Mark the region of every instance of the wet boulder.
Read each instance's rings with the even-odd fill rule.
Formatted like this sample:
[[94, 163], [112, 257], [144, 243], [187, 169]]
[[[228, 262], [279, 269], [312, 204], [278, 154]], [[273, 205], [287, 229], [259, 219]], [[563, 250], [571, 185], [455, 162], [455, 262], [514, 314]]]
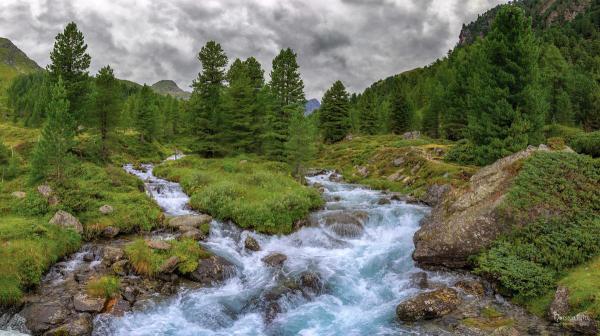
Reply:
[[251, 236], [249, 235], [245, 238], [244, 245], [245, 249], [252, 251], [258, 251], [260, 250], [260, 246], [257, 240]]
[[570, 309], [569, 302], [569, 292], [568, 288], [563, 286], [559, 286], [556, 291], [552, 302], [549, 308], [548, 316], [551, 321], [556, 322], [562, 322], [566, 317], [569, 313]]
[[84, 313], [77, 316], [77, 317], [71, 320], [67, 323], [63, 325], [44, 333], [44, 336], [61, 336], [65, 335], [72, 336], [90, 336], [93, 330], [92, 320], [92, 316], [88, 313]]
[[428, 274], [425, 272], [420, 271], [422, 272], [417, 272], [410, 275], [410, 281], [412, 285], [421, 289], [425, 289], [429, 287], [428, 278]]
[[429, 320], [439, 318], [448, 314], [455, 310], [461, 301], [456, 290], [446, 287], [420, 294], [399, 304], [396, 309], [397, 318], [402, 321], [411, 322], [422, 320]]
[[197, 269], [187, 275], [190, 279], [205, 286], [209, 286], [213, 284], [221, 282], [229, 278], [234, 273], [235, 269], [232, 264], [222, 257], [213, 255], [213, 256], [199, 260]]
[[261, 259], [267, 265], [271, 267], [277, 268], [281, 268], [287, 259], [287, 256], [281, 253], [272, 253]]
[[485, 297], [485, 287], [483, 283], [478, 280], [474, 280], [464, 279], [457, 281], [454, 285], [454, 287], [459, 289], [465, 293], [465, 294], [474, 296], [479, 297]]
[[205, 234], [201, 231], [198, 229], [194, 228], [190, 228], [186, 230], [179, 236], [182, 239], [186, 239], [186, 238], [198, 241], [203, 240], [207, 238]]
[[122, 259], [124, 255], [124, 251], [120, 248], [112, 246], [105, 246], [102, 251], [103, 261], [104, 265], [111, 265], [117, 261], [121, 260]]
[[314, 272], [308, 271], [304, 271], [300, 276], [300, 284], [302, 288], [311, 290], [315, 293], [319, 293], [321, 292], [323, 288], [323, 284], [318, 274]]
[[110, 239], [115, 237], [120, 233], [120, 229], [116, 227], [110, 226], [108, 226], [102, 230], [102, 236]]
[[80, 234], [83, 233], [83, 227], [79, 220], [68, 212], [62, 210], [58, 210], [48, 223], [50, 224], [59, 226], [63, 228], [76, 230], [75, 231]]
[[100, 298], [91, 297], [85, 294], [80, 293], [73, 298], [73, 304], [76, 311], [81, 312], [94, 312], [96, 313], [101, 312], [104, 307], [106, 299]]
[[48, 330], [56, 327], [64, 323], [70, 312], [59, 302], [50, 301], [48, 302], [38, 302], [27, 305], [20, 313], [21, 316], [25, 318], [27, 328], [34, 334], [40, 334]]
[[329, 179], [332, 182], [336, 182], [338, 183], [343, 181], [343, 179], [341, 175], [336, 172], [332, 172], [334, 173], [330, 174]]
[[332, 231], [339, 236], [347, 238], [357, 238], [363, 235], [364, 231], [363, 225], [369, 215], [365, 212], [359, 211], [353, 212], [335, 212], [324, 215], [324, 224]]

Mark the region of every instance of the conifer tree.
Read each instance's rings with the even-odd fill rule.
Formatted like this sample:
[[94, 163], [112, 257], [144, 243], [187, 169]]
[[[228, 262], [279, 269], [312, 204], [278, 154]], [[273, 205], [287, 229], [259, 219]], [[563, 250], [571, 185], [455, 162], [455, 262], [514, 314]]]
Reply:
[[478, 44], [468, 47], [459, 49], [449, 57], [449, 68], [446, 75], [448, 78], [446, 85], [445, 94], [441, 97], [446, 107], [441, 111], [437, 111], [440, 115], [440, 132], [443, 137], [447, 139], [456, 141], [466, 137], [468, 122], [467, 109], [468, 111], [468, 98], [470, 91], [471, 78], [477, 66], [476, 59], [471, 56], [472, 50], [478, 48]]
[[293, 111], [290, 111], [289, 137], [285, 145], [287, 156], [287, 161], [292, 168], [292, 174], [298, 178], [303, 178], [305, 166], [316, 154], [316, 127], [311, 120], [303, 115], [304, 110], [301, 108], [297, 108]]
[[538, 69], [538, 51], [531, 25], [531, 20], [526, 17], [522, 9], [512, 5], [508, 5], [501, 8], [492, 26], [492, 30], [483, 41], [480, 48], [474, 51], [478, 62], [470, 66], [477, 68], [477, 75], [471, 78], [468, 109], [468, 138], [477, 148], [481, 163], [488, 163], [513, 152], [523, 149], [529, 144], [538, 144], [543, 138], [541, 131], [545, 115], [545, 104], [543, 93], [539, 88]]
[[192, 85], [194, 89], [189, 104], [189, 106], [193, 124], [192, 131], [196, 138], [196, 151], [201, 154], [208, 157], [213, 157], [222, 153], [222, 149], [220, 143], [222, 135], [220, 131], [223, 123], [223, 105], [222, 92], [224, 88], [225, 72], [225, 67], [227, 64], [227, 57], [219, 44], [214, 41], [209, 41], [199, 52], [198, 58], [202, 65], [202, 71]]
[[118, 120], [118, 114], [120, 107], [120, 103], [117, 91], [118, 87], [117, 86], [118, 83], [114, 75], [113, 69], [109, 66], [104, 66], [99, 72], [95, 80], [96, 88], [94, 102], [95, 119], [97, 120], [98, 126], [101, 136], [103, 158], [106, 159], [108, 154], [107, 151], [107, 143], [109, 134], [115, 127]]
[[377, 134], [379, 129], [377, 108], [374, 94], [368, 88], [359, 99], [359, 110], [360, 132], [364, 134], [371, 135]]
[[410, 108], [405, 98], [400, 90], [396, 90], [393, 94], [390, 115], [390, 129], [393, 133], [397, 134], [401, 134], [410, 130], [412, 115]]
[[252, 84], [252, 87], [257, 91], [261, 90], [264, 85], [264, 71], [260, 63], [253, 57], [248, 57], [244, 62], [245, 67], [249, 78]]
[[304, 85], [300, 75], [295, 53], [289, 49], [283, 49], [273, 61], [273, 69], [271, 73], [271, 81], [269, 85], [274, 102], [266, 123], [269, 129], [265, 132], [264, 140], [269, 143], [264, 143], [265, 153], [271, 159], [276, 160], [285, 161], [286, 157], [285, 152], [285, 144], [288, 140], [289, 122], [291, 117], [291, 113], [301, 107], [305, 104]]
[[349, 96], [342, 82], [338, 80], [333, 84], [331, 88], [327, 90], [322, 99], [322, 105], [318, 112], [319, 116], [320, 126], [325, 141], [329, 143], [340, 141], [348, 134], [350, 127], [349, 102]]
[[139, 133], [141, 142], [145, 142], [153, 140], [156, 136], [157, 122], [158, 115], [156, 107], [154, 103], [153, 93], [150, 87], [146, 85], [144, 85], [139, 93], [138, 104], [136, 107], [135, 122], [135, 126]]
[[232, 65], [228, 73], [228, 76], [230, 84], [226, 91], [224, 107], [227, 112], [227, 124], [224, 125], [226, 134], [224, 137], [227, 142], [231, 144], [233, 153], [246, 153], [251, 151], [255, 140], [254, 135], [253, 115], [256, 102], [256, 97], [252, 83], [247, 73], [244, 63], [237, 59]]
[[67, 98], [69, 102], [69, 110], [77, 123], [84, 121], [84, 106], [89, 89], [88, 70], [91, 61], [91, 57], [87, 52], [87, 44], [85, 43], [83, 33], [79, 31], [75, 23], [71, 22], [65, 27], [64, 31], [56, 36], [53, 49], [50, 54], [51, 63], [48, 66], [48, 71], [55, 84], [61, 77], [67, 93]]
[[43, 178], [52, 178], [58, 181], [62, 181], [65, 176], [65, 171], [69, 162], [69, 150], [74, 146], [74, 121], [72, 116], [69, 112], [69, 102], [67, 99], [67, 92], [60, 76], [52, 90], [51, 99], [47, 108], [47, 119], [42, 130], [41, 136], [33, 152], [31, 163], [31, 177], [35, 180]]

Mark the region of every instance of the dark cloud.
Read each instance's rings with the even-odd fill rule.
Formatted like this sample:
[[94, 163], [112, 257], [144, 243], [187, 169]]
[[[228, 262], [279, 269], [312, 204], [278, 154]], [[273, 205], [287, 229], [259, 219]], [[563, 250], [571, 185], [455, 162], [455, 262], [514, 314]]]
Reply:
[[0, 5], [0, 34], [10, 39], [42, 66], [47, 64], [55, 35], [70, 21], [76, 21], [86, 37], [92, 59], [92, 74], [105, 64], [112, 64], [118, 76], [139, 82], [152, 83], [161, 79], [173, 79], [186, 90], [201, 69], [196, 57], [200, 48], [209, 40], [219, 41], [231, 59], [255, 56], [269, 74], [272, 59], [280, 49], [290, 47], [297, 52], [308, 97], [320, 97], [334, 80], [341, 79], [351, 91], [360, 91], [375, 81], [393, 74], [431, 63], [455, 45], [462, 23], [470, 21], [485, 10], [505, 1], [497, 0], [293, 0], [286, 1], [270, 0], [154, 0], [105, 0], [87, 1], [65, 0], [1, 0]]

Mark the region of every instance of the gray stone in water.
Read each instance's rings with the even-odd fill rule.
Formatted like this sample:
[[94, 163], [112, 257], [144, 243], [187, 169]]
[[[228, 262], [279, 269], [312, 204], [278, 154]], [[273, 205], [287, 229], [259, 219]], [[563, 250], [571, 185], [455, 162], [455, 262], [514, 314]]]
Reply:
[[199, 214], [197, 215], [189, 215], [174, 217], [169, 220], [169, 226], [175, 229], [179, 230], [184, 231], [188, 228], [196, 228], [200, 227], [200, 225], [209, 223], [212, 221], [212, 217], [208, 215], [204, 214]]
[[83, 227], [77, 218], [65, 211], [59, 209], [49, 222], [49, 224], [59, 226], [65, 228], [69, 228], [74, 230], [80, 234], [83, 232]]
[[458, 305], [461, 301], [456, 290], [446, 287], [429, 292], [422, 293], [413, 298], [412, 298], [401, 303], [397, 306], [396, 313], [399, 320], [403, 321], [412, 322], [422, 320], [428, 320], [438, 318], [448, 314], [455, 310]]
[[363, 223], [368, 218], [368, 214], [364, 212], [353, 212], [349, 213], [345, 212], [336, 212], [324, 215], [324, 224], [332, 231], [341, 237], [354, 238], [360, 237], [364, 232]]
[[267, 265], [271, 267], [275, 267], [277, 268], [282, 267], [286, 260], [287, 260], [287, 256], [281, 253], [272, 253], [262, 259], [263, 262]]
[[219, 256], [214, 256], [214, 255], [208, 258], [199, 259], [197, 270], [187, 275], [190, 279], [199, 283], [205, 286], [209, 286], [223, 281], [230, 277], [234, 271], [234, 266], [225, 259]]
[[244, 245], [247, 250], [254, 251], [258, 251], [260, 250], [260, 246], [257, 240], [251, 236], [249, 235], [245, 238]]

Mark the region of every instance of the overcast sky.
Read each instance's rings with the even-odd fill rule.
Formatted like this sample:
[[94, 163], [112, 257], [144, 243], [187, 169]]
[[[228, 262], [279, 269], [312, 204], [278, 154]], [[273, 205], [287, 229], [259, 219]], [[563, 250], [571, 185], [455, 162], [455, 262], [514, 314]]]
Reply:
[[281, 48], [290, 47], [297, 52], [308, 98], [320, 98], [325, 90], [337, 79], [342, 80], [351, 92], [361, 91], [375, 81], [400, 72], [428, 64], [442, 56], [457, 43], [462, 23], [471, 21], [480, 13], [504, 1], [496, 0], [238, 0], [0, 0], [0, 36], [8, 38], [43, 67], [49, 62], [49, 54], [56, 34], [62, 31], [67, 22], [75, 21], [83, 32], [92, 57], [91, 74], [104, 65], [111, 64], [120, 78], [151, 84], [161, 79], [173, 79], [186, 91], [201, 68], [196, 56], [201, 47], [209, 40], [213, 39], [221, 43], [230, 60], [255, 56], [263, 65], [268, 79], [272, 59]]

